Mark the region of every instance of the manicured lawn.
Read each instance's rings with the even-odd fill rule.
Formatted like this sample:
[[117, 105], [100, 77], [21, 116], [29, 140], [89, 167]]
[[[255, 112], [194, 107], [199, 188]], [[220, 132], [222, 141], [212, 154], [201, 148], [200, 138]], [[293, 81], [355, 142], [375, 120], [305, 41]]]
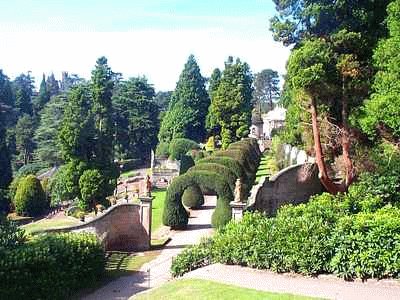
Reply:
[[194, 279], [184, 279], [180, 280], [175, 280], [149, 292], [130, 298], [132, 299], [153, 300], [171, 299], [178, 300], [182, 299], [201, 300], [211, 300], [216, 299], [221, 300], [225, 299], [229, 300], [233, 299], [254, 300], [258, 299], [283, 300], [292, 300], [315, 299], [307, 297], [288, 294], [273, 293], [260, 291], [223, 284], [210, 281]]
[[121, 173], [120, 178], [125, 179], [129, 177], [133, 177], [138, 175], [139, 173], [135, 170], [130, 170], [132, 171], [127, 171], [123, 173]]
[[273, 175], [274, 172], [276, 172], [274, 165], [273, 159], [275, 159], [273, 157], [268, 154], [270, 153], [267, 153], [261, 158], [260, 163], [256, 175], [256, 183], [258, 183], [262, 177], [269, 176]]
[[164, 206], [164, 202], [166, 193], [166, 189], [156, 189], [152, 191], [152, 196], [154, 196], [155, 197], [152, 203], [152, 233], [156, 232], [162, 225], [162, 215]]
[[52, 228], [56, 228], [75, 225], [80, 223], [79, 220], [75, 220], [71, 218], [67, 217], [63, 218], [45, 219], [43, 219], [20, 227], [22, 227], [28, 233], [34, 233], [34, 232], [46, 229]]

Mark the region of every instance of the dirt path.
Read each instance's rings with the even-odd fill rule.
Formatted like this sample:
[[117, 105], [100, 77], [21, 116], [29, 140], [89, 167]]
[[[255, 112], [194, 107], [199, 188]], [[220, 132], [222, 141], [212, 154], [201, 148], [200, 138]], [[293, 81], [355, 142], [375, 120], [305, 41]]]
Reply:
[[200, 210], [192, 211], [187, 230], [174, 232], [171, 240], [163, 249], [159, 256], [154, 260], [144, 265], [140, 271], [130, 276], [122, 277], [110, 283], [83, 299], [88, 300], [118, 300], [127, 299], [136, 294], [147, 289], [159, 286], [171, 279], [170, 269], [172, 258], [179, 254], [186, 246], [199, 243], [202, 237], [211, 235], [213, 231], [211, 227], [211, 217], [216, 201], [216, 197], [212, 197], [206, 196], [204, 207]]
[[186, 274], [183, 278], [196, 278], [216, 281], [219, 282], [258, 290], [282, 293], [288, 293], [328, 299], [354, 299], [373, 300], [380, 299], [389, 300], [400, 299], [400, 282], [393, 280], [369, 280], [364, 283], [360, 281], [351, 282], [347, 282], [339, 278], [329, 275], [312, 278], [291, 274], [279, 274], [263, 270], [259, 270], [238, 266], [231, 266], [219, 264], [214, 264], [191, 272]]

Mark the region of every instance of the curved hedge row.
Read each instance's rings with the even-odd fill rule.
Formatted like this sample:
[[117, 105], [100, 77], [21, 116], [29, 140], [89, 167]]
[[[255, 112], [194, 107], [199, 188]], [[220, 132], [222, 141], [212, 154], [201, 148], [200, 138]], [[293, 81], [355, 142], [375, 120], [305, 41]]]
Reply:
[[65, 234], [45, 235], [11, 249], [6, 250], [0, 253], [0, 299], [66, 299], [79, 289], [92, 285], [103, 275], [105, 266], [105, 254], [103, 248], [95, 235], [87, 234], [63, 233]]
[[224, 226], [231, 218], [231, 210], [229, 204], [233, 199], [236, 179], [241, 178], [243, 185], [242, 193], [246, 197], [253, 182], [260, 158], [261, 154], [256, 139], [244, 139], [244, 140], [234, 143], [224, 151], [217, 151], [210, 157], [199, 160], [196, 165], [190, 168], [187, 173], [174, 179], [167, 191], [163, 215], [163, 224], [175, 228], [182, 228], [186, 226], [188, 222], [188, 215], [182, 204], [182, 196], [184, 192], [189, 186], [198, 185], [203, 190], [212, 190], [216, 192], [218, 196], [217, 205], [212, 217], [212, 226], [217, 227]]
[[181, 198], [185, 189], [193, 185], [205, 186], [215, 191], [218, 196], [217, 206], [212, 217], [212, 225], [215, 227], [220, 227], [226, 224], [231, 218], [231, 213], [229, 204], [233, 199], [233, 195], [228, 181], [217, 173], [208, 171], [199, 170], [194, 172], [189, 172], [181, 176], [175, 178], [172, 182], [167, 191], [163, 215], [163, 224], [175, 229], [187, 227], [188, 219], [188, 214], [182, 204]]

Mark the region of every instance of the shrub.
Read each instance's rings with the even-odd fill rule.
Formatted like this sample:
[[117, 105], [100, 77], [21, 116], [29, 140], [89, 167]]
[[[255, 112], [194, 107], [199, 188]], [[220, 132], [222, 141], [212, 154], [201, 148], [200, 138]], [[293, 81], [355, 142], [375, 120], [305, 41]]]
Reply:
[[167, 142], [159, 142], [156, 149], [156, 155], [162, 157], [168, 157], [170, 155], [169, 150], [169, 143]]
[[184, 250], [182, 253], [172, 260], [171, 272], [174, 278], [175, 277], [181, 276], [185, 273], [198, 268], [209, 265], [211, 262], [211, 246], [212, 240], [207, 238], [206, 240], [202, 240], [200, 244], [192, 246]]
[[373, 213], [370, 212], [347, 216], [341, 219], [336, 227], [333, 231], [332, 236], [335, 253], [330, 263], [331, 271], [342, 277], [347, 278], [359, 277], [363, 279], [367, 278], [398, 277], [400, 270], [400, 210], [389, 206], [381, 209]]
[[[166, 194], [165, 203], [163, 214], [163, 225], [170, 226], [173, 228], [181, 228], [186, 227], [188, 220], [188, 215], [181, 202], [183, 192], [188, 187], [192, 185], [205, 186], [215, 191], [218, 196], [218, 203], [213, 215], [217, 215], [221, 220], [225, 222], [231, 218], [231, 211], [226, 211], [225, 208], [233, 198], [232, 192], [228, 182], [218, 174], [214, 172], [204, 171], [200, 171], [193, 172], [188, 172], [185, 174], [174, 179], [168, 189]], [[214, 217], [212, 224], [220, 226], [223, 223]], [[224, 205], [218, 205], [219, 202], [225, 202]]]
[[170, 156], [172, 159], [179, 160], [190, 150], [197, 149], [199, 149], [199, 145], [194, 141], [189, 139], [183, 138], [176, 138], [178, 139], [174, 139], [170, 142], [169, 149]]
[[24, 231], [17, 226], [16, 223], [9, 220], [4, 215], [0, 215], [0, 256], [3, 255], [4, 251], [13, 249], [17, 247], [25, 242], [25, 236]]
[[204, 204], [204, 198], [201, 190], [199, 186], [197, 185], [193, 185], [186, 188], [182, 196], [182, 202], [186, 207], [193, 208], [198, 208], [202, 205]]
[[47, 201], [46, 202], [46, 197], [41, 185], [40, 181], [33, 175], [29, 175], [26, 177], [22, 178], [19, 182], [14, 201], [15, 207], [17, 214], [25, 216], [30, 216], [34, 217], [39, 215], [43, 213], [49, 205]]
[[209, 171], [217, 173], [222, 177], [225, 178], [228, 182], [230, 186], [232, 193], [234, 193], [235, 185], [236, 180], [237, 178], [233, 172], [230, 169], [223, 165], [214, 163], [202, 163], [200, 164], [193, 166], [195, 167], [190, 168], [189, 172], [194, 172], [200, 170], [205, 171]]
[[179, 175], [182, 175], [186, 173], [191, 167], [195, 165], [195, 164], [191, 156], [185, 155], [183, 155], [180, 162], [180, 166]]
[[241, 178], [242, 182], [247, 182], [247, 178], [242, 166], [236, 161], [232, 158], [231, 157], [217, 156], [210, 156], [212, 157], [205, 158], [200, 160], [196, 162], [196, 166], [201, 166], [199, 165], [204, 164], [213, 163], [222, 165], [226, 167], [231, 171], [232, 171], [236, 178]]
[[79, 289], [93, 284], [97, 279], [103, 275], [105, 263], [104, 257], [104, 251], [101, 245], [95, 236], [91, 234], [61, 234], [40, 236], [29, 242], [21, 245], [13, 249], [5, 251], [4, 255], [0, 255], [0, 299], [66, 299], [70, 297], [72, 293]]
[[106, 184], [104, 177], [99, 170], [95, 169], [91, 169], [83, 172], [83, 173], [79, 180], [79, 186], [81, 194], [80, 202], [80, 206], [83, 210], [87, 211], [94, 208], [97, 203], [104, 203], [106, 195], [104, 188]]

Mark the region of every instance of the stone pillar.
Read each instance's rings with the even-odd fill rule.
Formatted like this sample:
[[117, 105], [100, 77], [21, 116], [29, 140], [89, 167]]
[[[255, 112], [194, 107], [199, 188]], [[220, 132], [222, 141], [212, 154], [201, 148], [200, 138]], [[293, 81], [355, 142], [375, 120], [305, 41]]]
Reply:
[[149, 247], [150, 249], [151, 239], [151, 233], [152, 213], [152, 201], [154, 197], [141, 196], [140, 198], [139, 196], [140, 204], [140, 221], [148, 236], [149, 243]]
[[232, 211], [232, 218], [234, 221], [238, 221], [242, 219], [245, 206], [246, 206], [246, 203], [240, 202], [231, 201], [230, 204]]

